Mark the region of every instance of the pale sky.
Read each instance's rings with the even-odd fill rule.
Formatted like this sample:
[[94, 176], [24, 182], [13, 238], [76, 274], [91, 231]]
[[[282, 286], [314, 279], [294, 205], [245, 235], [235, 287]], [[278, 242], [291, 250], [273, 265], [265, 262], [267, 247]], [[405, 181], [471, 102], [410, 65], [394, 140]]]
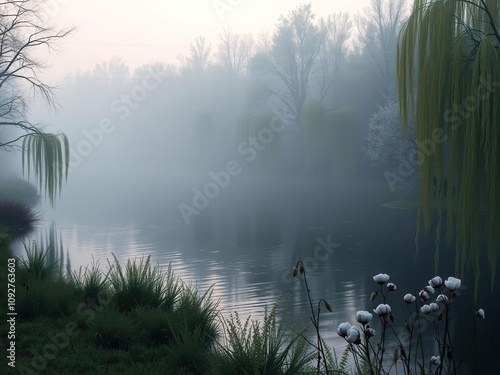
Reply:
[[[50, 0], [46, 3], [48, 17], [56, 27], [78, 27], [73, 34], [58, 43], [59, 51], [48, 56], [44, 61], [51, 67], [40, 75], [53, 82], [61, 80], [70, 72], [90, 69], [98, 63], [109, 60], [113, 57], [120, 57], [132, 68], [151, 62], [158, 61], [177, 64], [179, 54], [187, 55], [190, 43], [200, 34], [213, 43], [224, 27], [228, 26], [238, 33], [251, 33], [256, 36], [263, 31], [272, 31], [280, 15], [285, 14], [305, 1], [293, 0], [203, 0], [148, 0], [144, 1], [116, 0]], [[367, 6], [369, 0], [320, 0], [311, 2], [314, 14], [324, 16], [337, 11], [348, 11], [353, 14]]]

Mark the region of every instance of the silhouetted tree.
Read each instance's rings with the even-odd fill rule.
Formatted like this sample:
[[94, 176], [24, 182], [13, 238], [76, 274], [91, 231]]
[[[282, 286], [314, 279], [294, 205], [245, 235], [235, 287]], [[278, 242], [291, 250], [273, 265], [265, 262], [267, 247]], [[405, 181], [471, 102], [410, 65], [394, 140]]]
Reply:
[[130, 71], [128, 67], [121, 58], [117, 57], [113, 57], [112, 59], [97, 64], [89, 74], [91, 78], [100, 80], [103, 84], [121, 84], [125, 81], [130, 78]]
[[251, 56], [253, 47], [253, 40], [252, 35], [242, 36], [233, 32], [231, 28], [224, 28], [223, 32], [218, 37], [219, 42], [217, 47], [216, 60], [223, 69], [226, 74], [232, 77], [240, 75], [248, 69], [248, 62]]
[[159, 62], [155, 62], [157, 63], [152, 63], [140, 66], [133, 71], [132, 75], [132, 79], [138, 80], [142, 80], [146, 76], [152, 72], [161, 73], [165, 76], [169, 77], [174, 78], [178, 75], [178, 68], [173, 64], [167, 64]]
[[200, 76], [205, 74], [209, 68], [212, 50], [211, 49], [211, 44], [207, 44], [206, 40], [203, 36], [199, 36], [195, 38], [194, 42], [190, 44], [190, 53], [187, 59], [186, 64], [184, 68], [195, 74]]
[[320, 47], [320, 52], [314, 68], [313, 75], [318, 87], [320, 102], [324, 99], [332, 87], [339, 69], [339, 65], [346, 54], [346, 43], [349, 38], [352, 25], [348, 13], [335, 13], [327, 18], [325, 26], [327, 35], [325, 41]]
[[261, 52], [266, 54], [270, 52], [272, 47], [272, 38], [269, 32], [268, 31], [264, 31], [260, 33], [259, 34], [258, 39], [257, 46], [256, 48], [257, 52]]
[[349, 35], [350, 23], [346, 15], [336, 15], [317, 20], [311, 9], [311, 4], [299, 6], [286, 16], [281, 16], [273, 37], [271, 50], [267, 53], [263, 51], [257, 54], [253, 60], [252, 65], [253, 73], [267, 81], [266, 90], [261, 92], [262, 97], [272, 97], [278, 99], [296, 119], [300, 123], [302, 108], [312, 88], [311, 84], [315, 82], [322, 100], [332, 85], [340, 56], [345, 50], [344, 45]]
[[408, 10], [408, 0], [371, 0], [369, 6], [360, 14], [355, 17], [355, 22], [358, 33], [358, 40], [363, 54], [368, 56], [375, 64], [378, 72], [383, 83], [383, 93], [388, 94], [391, 86], [394, 86], [396, 77], [396, 51], [398, 34], [407, 16]]
[[[15, 148], [19, 148], [19, 141], [23, 140], [22, 149], [28, 155], [22, 159], [29, 164], [33, 162], [33, 170], [38, 179], [40, 188], [44, 187], [49, 198], [52, 203], [56, 190], [60, 189], [63, 177], [67, 173], [69, 160], [69, 151], [67, 137], [63, 134], [57, 134], [45, 133], [39, 125], [31, 123], [27, 117], [27, 110], [32, 96], [39, 96], [51, 106], [56, 106], [56, 101], [52, 87], [40, 80], [38, 74], [43, 66], [42, 62], [36, 57], [44, 47], [50, 50], [54, 48], [54, 43], [69, 34], [72, 30], [56, 30], [45, 25], [45, 21], [42, 16], [41, 2], [33, 0], [9, 0], [0, 3], [0, 131], [0, 149], [6, 150]], [[7, 132], [8, 128], [14, 131]]]

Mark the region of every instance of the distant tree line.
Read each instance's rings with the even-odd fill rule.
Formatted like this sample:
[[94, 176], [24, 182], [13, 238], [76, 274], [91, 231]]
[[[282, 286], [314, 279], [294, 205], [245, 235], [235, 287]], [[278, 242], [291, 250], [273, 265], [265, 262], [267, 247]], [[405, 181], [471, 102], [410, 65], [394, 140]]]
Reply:
[[[376, 89], [373, 93], [373, 103], [382, 104], [380, 98], [391, 94], [395, 86], [395, 55], [397, 34], [408, 12], [407, 0], [372, 0], [369, 7], [353, 18], [345, 13], [337, 13], [324, 17], [317, 17], [311, 4], [300, 5], [288, 13], [280, 17], [274, 30], [254, 35], [242, 35], [228, 27], [224, 28], [215, 41], [208, 41], [202, 36], [196, 37], [190, 45], [186, 56], [180, 58], [177, 64], [162, 62], [147, 64], [132, 71], [119, 57], [98, 64], [90, 71], [73, 73], [65, 82], [76, 89], [85, 85], [95, 90], [95, 86], [119, 89], [130, 82], [139, 81], [149, 70], [161, 71], [175, 81], [189, 82], [190, 88], [207, 81], [222, 79], [236, 86], [238, 90], [245, 91], [243, 114], [258, 115], [274, 108], [287, 111], [293, 117], [295, 124], [286, 133], [295, 133], [302, 141], [301, 147], [305, 150], [302, 120], [302, 110], [308, 101], [320, 101], [328, 112], [347, 104], [342, 95], [346, 85], [361, 85], [355, 74], [366, 74], [377, 80]], [[0, 20], [0, 33], [3, 37], [0, 47], [0, 126], [0, 149], [23, 148], [23, 138], [35, 137], [24, 142], [24, 151], [31, 155], [25, 159], [37, 166], [39, 186], [51, 186], [50, 197], [54, 198], [54, 190], [60, 187], [68, 157], [67, 140], [63, 134], [46, 133], [41, 125], [31, 123], [27, 115], [33, 92], [37, 93], [50, 105], [58, 105], [52, 88], [37, 78], [43, 64], [34, 58], [35, 52], [44, 47], [52, 47], [54, 43], [68, 35], [72, 30], [55, 30], [46, 26], [46, 20], [42, 20], [43, 4], [30, 0], [20, 1], [7, 1], [0, 4], [0, 13], [5, 15]], [[40, 164], [35, 160], [38, 155], [49, 155]], [[351, 74], [354, 83], [348, 83], [348, 76], [340, 72]], [[367, 135], [366, 127], [362, 127], [360, 135]], [[358, 112], [372, 111], [361, 107]]]

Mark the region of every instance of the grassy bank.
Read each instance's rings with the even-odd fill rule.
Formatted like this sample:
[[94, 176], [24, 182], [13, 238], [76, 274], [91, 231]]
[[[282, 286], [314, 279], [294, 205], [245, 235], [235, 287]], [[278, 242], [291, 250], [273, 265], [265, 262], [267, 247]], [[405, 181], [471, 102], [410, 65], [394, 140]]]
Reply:
[[[356, 323], [344, 322], [337, 327], [337, 334], [346, 340], [347, 348], [338, 360], [320, 332], [320, 310], [327, 314], [333, 312], [331, 305], [324, 299], [312, 301], [305, 264], [299, 260], [291, 273], [303, 284], [307, 295], [310, 317], [309, 327], [317, 339], [309, 339], [305, 327], [291, 323], [285, 313], [277, 317], [277, 304], [266, 309], [263, 320], [241, 319], [237, 312], [223, 316], [210, 288], [201, 290], [186, 284], [175, 275], [172, 268], [161, 269], [151, 263], [149, 257], [127, 261], [124, 266], [114, 257], [103, 266], [94, 261], [85, 268], [67, 275], [49, 253], [33, 244], [26, 247], [25, 257], [14, 257], [4, 237], [0, 238], [0, 278], [8, 282], [0, 291], [0, 299], [4, 318], [0, 324], [1, 345], [4, 355], [0, 373], [12, 374], [272, 374], [388, 374], [400, 371], [406, 375], [468, 374], [463, 355], [455, 352], [454, 326], [457, 312], [456, 302], [465, 289], [460, 279], [451, 276], [445, 279], [435, 275], [423, 288], [393, 300], [397, 287], [387, 274], [380, 273], [372, 277], [374, 289], [369, 298], [376, 308], [356, 311]], [[485, 319], [484, 309], [475, 308], [471, 311], [472, 331], [467, 352], [474, 346], [475, 324]], [[404, 321], [404, 331], [397, 328], [404, 320], [395, 320], [390, 303], [405, 303], [408, 313]], [[424, 331], [426, 335], [436, 342], [424, 344]]]
[[[95, 262], [69, 276], [63, 276], [56, 264], [47, 262], [47, 253], [34, 244], [27, 246], [25, 258], [15, 258], [4, 240], [0, 248], [1, 264], [0, 277], [2, 281], [8, 279], [8, 259], [16, 259], [15, 280], [15, 332], [4, 318], [0, 326], [1, 347], [9, 354], [10, 341], [15, 341], [15, 369], [8, 366], [9, 359], [3, 356], [1, 373], [42, 374], [283, 374], [315, 373], [306, 342], [302, 339], [299, 327], [288, 326], [282, 317], [276, 317], [276, 307], [267, 311], [264, 321], [241, 321], [236, 312], [225, 320], [211, 294], [212, 290], [201, 291], [182, 282], [170, 268], [163, 270], [151, 264], [148, 257], [121, 265], [115, 258], [104, 267]], [[8, 299], [7, 288], [2, 288], [0, 295], [4, 317]], [[7, 333], [15, 334], [15, 339], [9, 340]]]

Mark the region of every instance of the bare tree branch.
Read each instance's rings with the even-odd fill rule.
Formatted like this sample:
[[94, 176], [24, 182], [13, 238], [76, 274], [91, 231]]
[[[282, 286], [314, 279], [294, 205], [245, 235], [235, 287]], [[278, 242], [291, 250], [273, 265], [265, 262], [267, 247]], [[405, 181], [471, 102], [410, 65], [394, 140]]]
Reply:
[[355, 22], [358, 33], [358, 40], [361, 45], [363, 53], [367, 54], [376, 66], [384, 86], [384, 94], [386, 94], [395, 81], [395, 62], [397, 38], [399, 30], [404, 21], [409, 9], [407, 0], [371, 0], [369, 7], [355, 17]]
[[187, 68], [196, 74], [204, 75], [208, 69], [210, 63], [211, 53], [211, 44], [207, 44], [206, 39], [202, 36], [198, 36], [190, 46], [190, 55], [187, 60], [188, 64]]
[[347, 15], [338, 14], [331, 16], [326, 20], [322, 19], [317, 20], [311, 9], [311, 4], [299, 6], [286, 16], [281, 16], [272, 40], [271, 48], [267, 48], [267, 38], [263, 42], [264, 46], [254, 60], [254, 74], [257, 73], [267, 81], [268, 91], [277, 97], [294, 116], [298, 124], [300, 123], [302, 108], [306, 100], [313, 91], [318, 92], [321, 100], [325, 98], [332, 86], [338, 69], [338, 63], [345, 52], [345, 44], [348, 38], [351, 25]]
[[30, 123], [27, 119], [28, 99], [39, 96], [50, 106], [57, 106], [53, 87], [40, 80], [37, 73], [44, 68], [43, 62], [33, 56], [39, 52], [40, 48], [46, 48], [53, 51], [54, 43], [58, 40], [67, 36], [73, 30], [55, 30], [45, 25], [41, 17], [42, 12], [41, 3], [34, 0], [13, 0], [0, 2], [0, 125], [1, 129], [21, 130], [22, 135], [12, 135], [13, 139], [0, 139], [0, 148], [10, 147], [23, 138], [30, 135], [43, 133], [39, 126]]

